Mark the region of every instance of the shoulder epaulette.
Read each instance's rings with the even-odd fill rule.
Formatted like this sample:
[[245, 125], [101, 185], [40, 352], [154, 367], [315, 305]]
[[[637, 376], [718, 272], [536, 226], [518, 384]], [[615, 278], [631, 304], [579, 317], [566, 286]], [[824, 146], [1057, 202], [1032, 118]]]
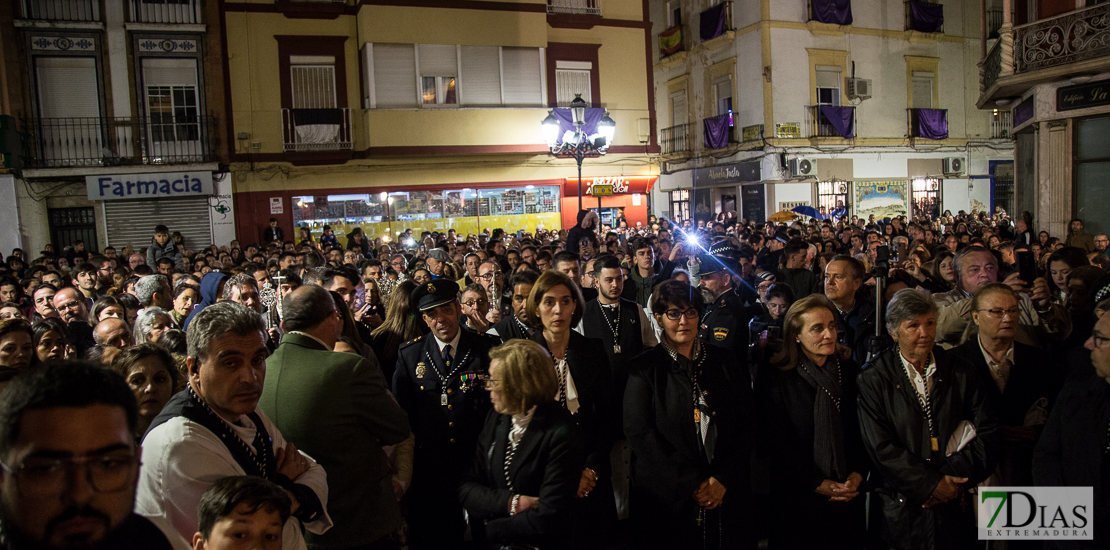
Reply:
[[421, 342], [424, 338], [424, 334], [415, 338], [400, 345], [398, 349], [402, 349], [412, 345]]

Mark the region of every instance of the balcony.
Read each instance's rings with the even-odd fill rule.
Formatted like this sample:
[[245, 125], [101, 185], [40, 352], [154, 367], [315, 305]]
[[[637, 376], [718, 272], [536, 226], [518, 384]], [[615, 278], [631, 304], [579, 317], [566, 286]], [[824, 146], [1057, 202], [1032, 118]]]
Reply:
[[733, 116], [731, 112], [725, 114], [709, 117], [703, 120], [704, 142], [705, 149], [710, 150], [724, 149], [730, 144], [739, 143], [736, 132], [737, 131], [733, 123]]
[[949, 134], [948, 131], [947, 110], [943, 109], [908, 109], [909, 127], [909, 136], [913, 138], [922, 138], [934, 140], [940, 140], [947, 139]]
[[733, 1], [727, 0], [700, 13], [700, 38], [701, 42], [706, 42], [714, 39], [734, 30], [732, 15], [733, 7]]
[[99, 117], [39, 118], [23, 124], [29, 131], [27, 156], [24, 165], [30, 168], [53, 168], [134, 165], [157, 165], [208, 162], [214, 161], [214, 122], [211, 116], [177, 117], [168, 114], [163, 116], [141, 117]]
[[[807, 120], [809, 138], [838, 138], [851, 139], [855, 137], [854, 130], [854, 107], [850, 106], [843, 107], [831, 105], [814, 105], [809, 108], [809, 116]], [[838, 118], [838, 120], [831, 120], [827, 114], [822, 109], [830, 111], [833, 118]]]
[[926, 33], [943, 33], [944, 16], [943, 11], [943, 5], [919, 0], [908, 0], [904, 3], [905, 9], [905, 30]]
[[685, 152], [692, 150], [692, 141], [691, 137], [693, 124], [688, 123], [660, 129], [660, 144], [662, 154]]
[[284, 152], [314, 152], [352, 150], [351, 113], [349, 108], [322, 108], [320, 109], [282, 109], [284, 144]]
[[991, 124], [991, 139], [1008, 139], [1012, 132], [1012, 115], [1011, 111], [996, 110], [993, 114]]
[[548, 0], [547, 13], [552, 14], [596, 15], [600, 17], [601, 11], [600, 0]]
[[1110, 55], [1110, 4], [1101, 4], [1014, 28], [1014, 73], [1023, 73], [1063, 65]]
[[130, 0], [130, 21], [137, 23], [166, 24], [196, 24], [202, 22], [200, 11], [201, 0]]
[[99, 1], [94, 0], [20, 0], [20, 15], [22, 19], [73, 22], [97, 22], [101, 21]]
[[683, 35], [683, 30], [682, 25], [677, 25], [659, 34], [659, 39], [660, 59], [661, 61], [686, 50]]

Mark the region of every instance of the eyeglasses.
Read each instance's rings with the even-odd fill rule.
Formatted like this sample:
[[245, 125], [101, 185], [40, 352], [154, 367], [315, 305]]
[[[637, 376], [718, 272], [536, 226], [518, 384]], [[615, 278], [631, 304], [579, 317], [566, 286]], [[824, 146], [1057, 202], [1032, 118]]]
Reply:
[[986, 309], [980, 309], [978, 311], [987, 313], [990, 317], [997, 319], [1001, 319], [1008, 315], [1012, 318], [1017, 318], [1021, 312], [1019, 307], [1013, 307], [1015, 308], [1004, 309], [1000, 308]]
[[96, 492], [107, 493], [118, 492], [133, 484], [134, 471], [138, 463], [138, 457], [130, 452], [114, 452], [109, 454], [62, 459], [30, 458], [15, 466], [0, 463], [1, 467], [15, 478], [20, 493], [28, 497], [52, 497], [62, 494], [69, 488], [72, 471], [80, 465], [85, 465], [86, 480]]
[[487, 305], [490, 303], [489, 300], [483, 299], [477, 300], [470, 300], [460, 303], [468, 308], [472, 308], [478, 305]]
[[482, 380], [484, 386], [487, 390], [499, 388], [500, 386], [501, 380], [497, 379], [487, 378], [489, 377], [483, 377]]
[[485, 274], [479, 275], [478, 278], [484, 280], [488, 281], [496, 276], [500, 276], [502, 274], [499, 270], [494, 272], [489, 272]]
[[690, 308], [685, 310], [671, 309], [664, 312], [669, 320], [678, 320], [683, 317], [687, 319], [698, 319], [698, 313], [696, 309]]
[[75, 300], [75, 301], [68, 302], [57, 307], [57, 309], [72, 310], [76, 310], [80, 308], [80, 302]]
[[1091, 336], [1094, 342], [1094, 346], [1098, 348], [1102, 348], [1106, 342], [1110, 341], [1110, 338], [1102, 337], [1093, 332]]

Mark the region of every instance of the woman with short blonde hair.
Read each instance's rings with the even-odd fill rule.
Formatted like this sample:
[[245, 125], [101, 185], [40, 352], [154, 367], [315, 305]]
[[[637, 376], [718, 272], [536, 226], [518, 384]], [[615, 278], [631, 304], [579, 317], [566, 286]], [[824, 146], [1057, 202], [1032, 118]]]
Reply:
[[583, 439], [570, 413], [554, 400], [558, 389], [552, 357], [537, 343], [522, 339], [514, 339], [490, 351], [489, 377], [486, 382], [493, 408], [488, 414], [476, 448], [473, 464], [459, 491], [460, 500], [471, 518], [484, 521], [488, 546], [494, 548], [572, 548], [576, 539], [576, 497], [584, 458]]

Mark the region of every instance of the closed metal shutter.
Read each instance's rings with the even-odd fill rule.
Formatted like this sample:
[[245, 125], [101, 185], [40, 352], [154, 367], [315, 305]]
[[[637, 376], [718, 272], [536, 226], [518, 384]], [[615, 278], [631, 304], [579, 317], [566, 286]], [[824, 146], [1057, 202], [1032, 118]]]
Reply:
[[149, 246], [156, 226], [160, 224], [166, 225], [171, 233], [178, 230], [184, 236], [186, 249], [198, 250], [212, 244], [212, 238], [210, 220], [210, 209], [207, 196], [172, 199], [104, 201], [108, 244], [118, 250], [130, 244], [138, 251]]

